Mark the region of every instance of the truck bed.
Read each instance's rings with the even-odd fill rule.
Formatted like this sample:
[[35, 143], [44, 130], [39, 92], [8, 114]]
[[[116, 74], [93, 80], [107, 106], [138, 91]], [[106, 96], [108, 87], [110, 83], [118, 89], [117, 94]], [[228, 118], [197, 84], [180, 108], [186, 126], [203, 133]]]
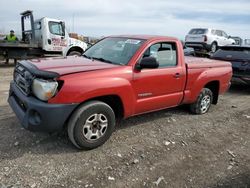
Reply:
[[1, 47], [8, 48], [38, 48], [38, 44], [30, 44], [22, 42], [9, 42], [5, 41], [1, 40], [3, 41], [0, 40], [0, 49]]
[[227, 62], [218, 60], [214, 60], [213, 58], [213, 60], [206, 58], [189, 57], [185, 57], [185, 62], [187, 66], [188, 69], [194, 69], [203, 68], [207, 68], [224, 67], [231, 67], [231, 66], [230, 62]]

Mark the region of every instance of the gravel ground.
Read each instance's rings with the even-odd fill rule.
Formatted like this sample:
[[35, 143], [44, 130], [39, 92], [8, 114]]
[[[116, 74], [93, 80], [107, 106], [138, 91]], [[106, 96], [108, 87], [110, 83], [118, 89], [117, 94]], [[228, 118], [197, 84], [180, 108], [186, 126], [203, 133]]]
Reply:
[[224, 95], [220, 97], [218, 105], [212, 107], [209, 113], [201, 116], [191, 115], [186, 106], [156, 112], [124, 120], [118, 127], [106, 144], [96, 149], [89, 151], [77, 151], [68, 140], [66, 135], [56, 134], [33, 133], [23, 129], [6, 102], [8, 94], [9, 82], [12, 78], [13, 66], [6, 66], [0, 65], [0, 187], [75, 187], [171, 187], [175, 188], [188, 187], [203, 187], [220, 188], [225, 187], [246, 188], [250, 187], [250, 87], [242, 85], [232, 85], [231, 89]]

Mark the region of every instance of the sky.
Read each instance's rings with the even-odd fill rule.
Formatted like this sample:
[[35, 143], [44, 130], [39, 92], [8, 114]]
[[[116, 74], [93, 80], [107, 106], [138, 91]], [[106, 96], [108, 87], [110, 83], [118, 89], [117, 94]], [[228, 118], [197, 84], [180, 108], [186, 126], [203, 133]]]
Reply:
[[250, 38], [250, 0], [239, 0], [235, 1], [221, 0], [208, 0], [206, 1], [196, 0], [109, 0], [50, 0], [0, 0], [0, 33], [8, 33], [10, 29], [14, 29], [18, 35], [21, 29], [20, 18], [20, 13], [26, 10], [33, 10], [35, 19], [43, 17], [57, 18], [66, 22], [66, 26], [68, 31], [87, 36], [93, 36], [97, 37], [118, 34], [144, 34], [174, 36], [183, 39], [191, 28], [212, 28], [221, 29], [232, 36], [239, 36], [243, 38]]

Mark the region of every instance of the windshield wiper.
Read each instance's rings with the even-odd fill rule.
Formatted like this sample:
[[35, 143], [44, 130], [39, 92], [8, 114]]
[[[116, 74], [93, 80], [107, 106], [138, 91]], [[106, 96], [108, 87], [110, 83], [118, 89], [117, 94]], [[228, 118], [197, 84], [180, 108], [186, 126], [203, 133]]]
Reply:
[[92, 59], [97, 60], [108, 63], [113, 64], [115, 64], [111, 61], [103, 58], [92, 57]]
[[103, 58], [91, 57], [84, 54], [83, 53], [83, 57], [93, 60], [99, 60], [99, 61], [108, 63], [112, 64], [121, 65], [125, 65], [123, 63], [119, 63], [113, 62], [109, 60]]
[[92, 59], [92, 58], [84, 54], [82, 56], [88, 59]]
[[119, 63], [113, 62], [113, 64], [120, 65], [125, 65], [123, 63]]

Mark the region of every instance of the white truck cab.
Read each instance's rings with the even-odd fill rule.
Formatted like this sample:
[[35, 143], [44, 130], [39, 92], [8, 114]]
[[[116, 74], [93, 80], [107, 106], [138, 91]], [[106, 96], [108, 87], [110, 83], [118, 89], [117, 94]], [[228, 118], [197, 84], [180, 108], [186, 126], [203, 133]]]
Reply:
[[87, 45], [85, 42], [72, 38], [70, 38], [68, 33], [66, 29], [65, 28], [65, 24], [63, 21], [55, 19], [44, 17], [35, 21], [34, 20], [35, 37], [35, 41], [37, 42], [39, 47], [43, 49], [44, 51], [52, 53], [53, 52], [60, 52], [64, 54], [65, 55], [80, 55], [87, 49]]

